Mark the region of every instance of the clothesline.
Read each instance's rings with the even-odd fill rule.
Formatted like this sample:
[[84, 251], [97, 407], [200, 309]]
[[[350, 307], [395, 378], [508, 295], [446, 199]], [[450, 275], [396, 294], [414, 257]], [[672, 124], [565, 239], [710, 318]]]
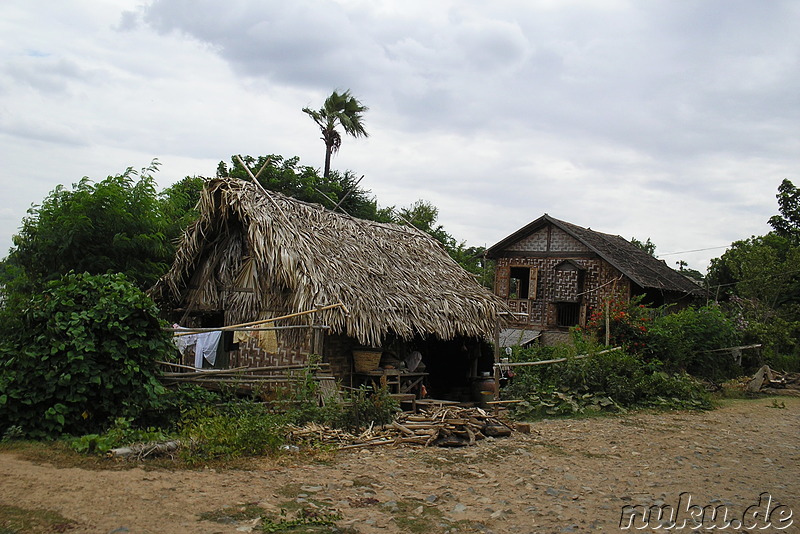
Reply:
[[167, 331], [185, 333], [195, 333], [219, 331], [231, 331], [236, 332], [243, 331], [247, 332], [260, 331], [283, 330], [304, 328], [321, 329], [330, 329], [331, 327], [327, 325], [290, 325], [286, 326], [262, 327], [243, 327], [239, 328], [219, 327], [205, 328], [183, 327], [166, 327], [161, 330]]

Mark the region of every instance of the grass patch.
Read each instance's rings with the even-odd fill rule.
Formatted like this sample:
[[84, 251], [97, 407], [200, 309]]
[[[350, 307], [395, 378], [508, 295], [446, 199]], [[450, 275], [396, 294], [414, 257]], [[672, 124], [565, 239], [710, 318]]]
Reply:
[[254, 504], [247, 504], [240, 506], [226, 506], [217, 510], [202, 513], [199, 518], [202, 520], [224, 523], [229, 523], [235, 521], [243, 521], [252, 520], [263, 516], [267, 513], [265, 509]]
[[444, 515], [440, 507], [427, 505], [417, 500], [408, 499], [397, 502], [397, 508], [393, 513], [393, 520], [401, 531], [414, 534], [441, 534], [445, 532], [486, 532], [485, 525], [469, 520], [460, 520], [456, 521], [448, 520]]
[[56, 512], [40, 509], [27, 509], [14, 506], [0, 504], [0, 534], [39, 533], [67, 532], [76, 527], [77, 523], [65, 518]]
[[[440, 532], [444, 530], [440, 525], [443, 521], [443, 513], [438, 507], [432, 506], [426, 506], [419, 501], [406, 500], [398, 501], [398, 510], [393, 514], [394, 521], [403, 532], [407, 532], [415, 534], [436, 533]], [[422, 508], [422, 513], [415, 513], [421, 506]]]

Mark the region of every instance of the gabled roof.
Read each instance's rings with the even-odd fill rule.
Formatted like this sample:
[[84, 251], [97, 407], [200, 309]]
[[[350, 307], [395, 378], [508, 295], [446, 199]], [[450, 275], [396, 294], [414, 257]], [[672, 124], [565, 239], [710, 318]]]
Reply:
[[407, 339], [420, 335], [451, 339], [457, 335], [491, 338], [499, 313], [505, 305], [448, 256], [439, 242], [417, 229], [353, 218], [273, 192], [261, 191], [251, 182], [227, 178], [207, 180], [198, 206], [200, 217], [184, 234], [173, 266], [150, 292], [162, 304], [174, 309], [225, 310], [227, 324], [257, 319], [264, 313], [294, 312], [342, 302], [350, 313], [344, 314], [339, 308], [318, 313], [314, 319], [331, 327], [332, 332], [346, 334], [366, 345], [378, 345], [388, 332]]
[[664, 262], [659, 260], [620, 236], [599, 232], [557, 219], [546, 214], [490, 247], [486, 253], [487, 257], [494, 258], [502, 257], [504, 252], [508, 247], [549, 224], [556, 226], [580, 242], [610, 264], [635, 283], [645, 289], [654, 288], [666, 291], [673, 291], [685, 293], [697, 293], [701, 290], [698, 285], [670, 267]]

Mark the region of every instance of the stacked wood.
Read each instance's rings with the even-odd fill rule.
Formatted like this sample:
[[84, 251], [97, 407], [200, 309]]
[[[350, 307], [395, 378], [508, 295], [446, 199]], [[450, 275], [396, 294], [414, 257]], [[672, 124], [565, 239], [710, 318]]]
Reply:
[[415, 414], [406, 412], [398, 414], [392, 423], [379, 427], [371, 427], [358, 436], [316, 424], [309, 424], [301, 428], [293, 427], [288, 434], [291, 441], [306, 443], [311, 442], [336, 445], [341, 449], [357, 448], [384, 445], [411, 445], [452, 447], [473, 445], [478, 441], [487, 437], [496, 437], [509, 436], [512, 431], [510, 426], [480, 408], [467, 408], [448, 406]]
[[451, 406], [447, 406], [430, 411], [424, 411], [418, 414], [404, 413], [399, 415], [392, 424], [393, 428], [400, 432], [395, 441], [399, 443], [410, 443], [428, 446], [435, 445], [447, 447], [473, 445], [478, 441], [488, 436], [494, 437], [509, 436], [512, 428], [480, 408], [466, 408]]
[[756, 372], [745, 388], [751, 392], [760, 392], [774, 394], [783, 394], [787, 395], [800, 396], [800, 373], [780, 373], [765, 365]]

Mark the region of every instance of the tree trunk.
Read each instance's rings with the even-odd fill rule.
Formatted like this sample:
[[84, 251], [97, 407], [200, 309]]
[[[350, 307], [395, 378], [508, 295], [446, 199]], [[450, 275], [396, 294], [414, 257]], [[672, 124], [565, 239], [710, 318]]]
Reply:
[[332, 151], [332, 147], [326, 143], [326, 152], [325, 157], [324, 172], [323, 177], [328, 179], [330, 172], [330, 166]]

